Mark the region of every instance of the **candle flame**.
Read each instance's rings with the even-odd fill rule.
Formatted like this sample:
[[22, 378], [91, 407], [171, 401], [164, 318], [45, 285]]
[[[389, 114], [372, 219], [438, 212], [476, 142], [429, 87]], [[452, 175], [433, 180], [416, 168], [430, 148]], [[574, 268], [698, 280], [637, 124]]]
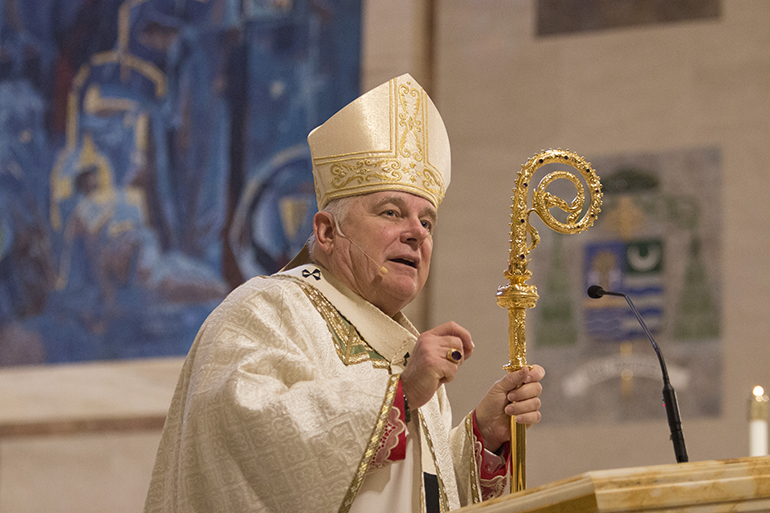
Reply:
[[761, 397], [764, 395], [764, 391], [763, 387], [759, 386], [755, 386], [753, 390], [753, 395], [757, 397]]

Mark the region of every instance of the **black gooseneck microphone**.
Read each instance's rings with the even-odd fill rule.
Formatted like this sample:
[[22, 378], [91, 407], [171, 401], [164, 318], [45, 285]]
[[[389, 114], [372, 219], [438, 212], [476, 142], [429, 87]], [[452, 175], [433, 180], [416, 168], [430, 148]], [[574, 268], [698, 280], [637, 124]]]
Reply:
[[664, 386], [663, 391], [663, 400], [666, 411], [676, 458], [678, 463], [687, 462], [688, 460], [675, 391], [670, 382], [666, 365], [660, 350], [643, 320], [639, 312], [632, 302], [629, 296], [623, 293], [606, 291], [601, 287], [597, 285], [592, 285], [587, 290], [588, 296], [594, 299], [598, 299], [605, 295], [621, 296], [625, 298], [628, 304], [635, 315], [644, 332], [650, 341], [655, 351], [661, 366], [663, 377]]

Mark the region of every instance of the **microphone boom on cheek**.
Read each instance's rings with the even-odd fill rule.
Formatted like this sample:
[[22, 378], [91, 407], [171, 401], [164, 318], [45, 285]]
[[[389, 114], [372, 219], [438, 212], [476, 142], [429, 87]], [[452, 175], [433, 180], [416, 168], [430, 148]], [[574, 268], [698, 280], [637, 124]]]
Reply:
[[388, 274], [388, 269], [385, 268], [384, 265], [380, 264], [377, 262], [353, 240], [344, 234], [342, 232], [339, 226], [339, 224], [335, 223], [336, 230], [339, 235], [347, 240], [357, 248], [364, 255], [373, 263], [378, 267], [378, 272], [383, 275]]

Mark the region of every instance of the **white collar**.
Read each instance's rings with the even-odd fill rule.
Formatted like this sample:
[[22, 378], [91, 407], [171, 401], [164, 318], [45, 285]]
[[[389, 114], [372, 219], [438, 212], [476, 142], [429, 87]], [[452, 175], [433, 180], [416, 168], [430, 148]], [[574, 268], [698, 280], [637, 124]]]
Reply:
[[358, 331], [364, 340], [379, 354], [388, 360], [392, 366], [402, 367], [405, 354], [412, 351], [419, 333], [405, 316], [400, 312], [391, 318], [375, 306], [352, 291], [327, 270], [318, 264], [305, 264], [277, 274], [288, 275], [299, 279], [319, 290], [334, 306]]

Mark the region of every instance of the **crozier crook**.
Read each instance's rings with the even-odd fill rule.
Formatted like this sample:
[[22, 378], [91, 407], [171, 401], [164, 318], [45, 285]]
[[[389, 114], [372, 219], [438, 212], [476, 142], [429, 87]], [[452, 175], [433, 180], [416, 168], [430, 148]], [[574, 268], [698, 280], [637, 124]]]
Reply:
[[[568, 150], [552, 149], [536, 154], [524, 164], [518, 174], [512, 197], [509, 265], [504, 274], [510, 283], [497, 288], [497, 304], [509, 311], [509, 352], [510, 360], [504, 369], [513, 372], [527, 366], [526, 355], [525, 323], [526, 309], [535, 307], [538, 297], [536, 287], [525, 283], [532, 276], [527, 267], [529, 253], [536, 247], [540, 240], [538, 232], [529, 222], [530, 213], [535, 212], [547, 226], [557, 232], [567, 234], [579, 233], [592, 225], [600, 211], [602, 196], [601, 184], [597, 174], [583, 158]], [[516, 417], [511, 416], [512, 479], [511, 492], [526, 489], [526, 425], [516, 423]], [[586, 182], [590, 201], [586, 210], [586, 188], [574, 171], [554, 171], [546, 175], [532, 192], [532, 208], [527, 208], [532, 177], [540, 167], [555, 163], [566, 164], [578, 172]], [[567, 179], [573, 183], [577, 191], [576, 197], [570, 203], [546, 191], [547, 187], [557, 179]], [[555, 206], [567, 213], [566, 222], [562, 222], [553, 217], [549, 210]]]

